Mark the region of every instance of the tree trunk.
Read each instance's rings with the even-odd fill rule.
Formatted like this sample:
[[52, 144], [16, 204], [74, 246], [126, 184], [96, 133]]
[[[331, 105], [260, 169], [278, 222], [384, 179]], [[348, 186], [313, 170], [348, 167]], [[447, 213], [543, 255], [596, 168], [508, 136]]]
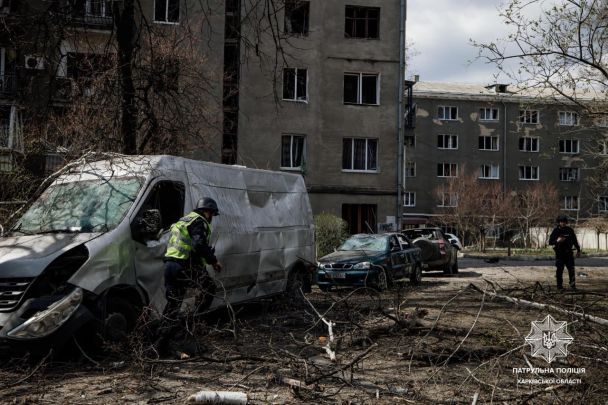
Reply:
[[135, 90], [133, 78], [133, 63], [136, 39], [135, 8], [134, 0], [124, 0], [122, 10], [119, 12], [119, 2], [115, 3], [114, 15], [116, 23], [119, 71], [121, 94], [121, 125], [122, 153], [127, 154], [137, 154], [136, 137], [137, 113], [137, 107], [135, 103]]

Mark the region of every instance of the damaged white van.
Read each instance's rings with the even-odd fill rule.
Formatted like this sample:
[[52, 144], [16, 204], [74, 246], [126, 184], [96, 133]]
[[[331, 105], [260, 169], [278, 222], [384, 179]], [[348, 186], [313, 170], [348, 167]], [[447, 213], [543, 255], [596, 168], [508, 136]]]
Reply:
[[85, 325], [95, 324], [105, 330], [128, 332], [145, 306], [161, 313], [164, 307], [163, 261], [170, 225], [189, 212], [200, 198], [211, 197], [217, 201], [222, 214], [215, 218], [211, 240], [225, 269], [217, 274], [209, 267], [208, 272], [216, 290], [205, 309], [276, 294], [299, 286], [308, 275], [308, 263], [314, 263], [314, 230], [311, 210], [304, 181], [300, 175], [216, 164], [168, 156], [114, 156], [102, 160], [84, 161], [63, 173], [44, 191], [0, 241], [0, 346], [22, 346], [28, 350], [60, 345]]

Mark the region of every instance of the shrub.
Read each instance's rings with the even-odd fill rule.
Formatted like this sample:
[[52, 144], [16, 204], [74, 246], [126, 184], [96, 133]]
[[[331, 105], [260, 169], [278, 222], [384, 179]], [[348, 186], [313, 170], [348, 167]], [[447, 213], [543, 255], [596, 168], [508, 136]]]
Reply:
[[332, 252], [334, 248], [340, 245], [348, 236], [347, 229], [347, 223], [342, 219], [334, 215], [326, 213], [322, 213], [314, 216], [315, 226], [315, 236], [317, 253], [317, 257], [321, 257]]

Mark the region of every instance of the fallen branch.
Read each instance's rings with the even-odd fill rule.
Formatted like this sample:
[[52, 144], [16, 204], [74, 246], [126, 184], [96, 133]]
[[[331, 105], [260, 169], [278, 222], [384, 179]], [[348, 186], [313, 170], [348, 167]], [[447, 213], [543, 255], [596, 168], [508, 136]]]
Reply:
[[360, 360], [364, 357], [373, 349], [379, 344], [375, 343], [351, 360], [349, 363], [345, 364], [334, 370], [330, 372], [322, 374], [315, 378], [306, 382], [307, 385], [313, 384], [319, 381], [324, 378], [331, 376], [339, 372], [351, 367]]
[[[484, 292], [489, 296], [500, 299], [523, 306], [541, 309], [550, 309], [586, 320], [605, 326], [608, 326], [608, 320], [591, 315], [573, 311], [571, 311], [549, 304], [544, 304], [513, 297], [498, 294], [490, 292]], [[479, 293], [485, 293], [478, 287], [472, 283], [468, 286]]]
[[46, 356], [39, 362], [29, 374], [22, 378], [18, 380], [0, 387], [0, 389], [4, 389], [19, 385], [24, 382], [35, 374], [38, 370], [46, 361], [52, 354], [53, 350], [51, 349], [50, 349]]

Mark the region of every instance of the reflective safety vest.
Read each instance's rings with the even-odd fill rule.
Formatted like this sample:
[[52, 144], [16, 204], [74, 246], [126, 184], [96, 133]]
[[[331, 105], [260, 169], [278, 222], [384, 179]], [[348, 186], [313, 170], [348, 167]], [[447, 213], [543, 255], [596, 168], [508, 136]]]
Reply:
[[[210, 242], [210, 237], [212, 230], [211, 224], [201, 215], [195, 212], [191, 212], [191, 213], [182, 218], [171, 226], [171, 235], [169, 240], [165, 257], [183, 260], [189, 259], [193, 248], [192, 243], [192, 239], [188, 231], [188, 227], [196, 218], [202, 218], [206, 232], [205, 233], [205, 238], [208, 245]], [[202, 264], [206, 266], [207, 262], [201, 257]]]

